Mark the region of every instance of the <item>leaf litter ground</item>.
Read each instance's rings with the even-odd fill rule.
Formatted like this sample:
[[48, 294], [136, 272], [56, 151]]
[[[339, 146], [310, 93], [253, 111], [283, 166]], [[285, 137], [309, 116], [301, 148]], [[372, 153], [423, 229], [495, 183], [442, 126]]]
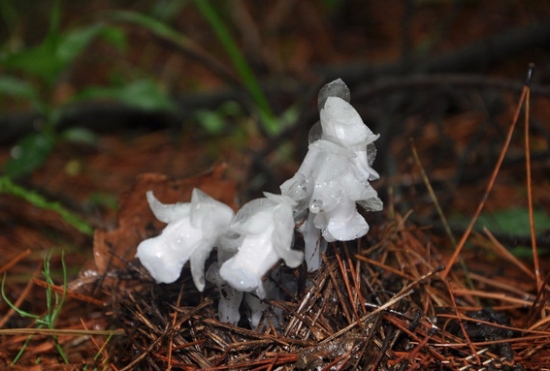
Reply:
[[[283, 323], [264, 326], [259, 332], [247, 328], [246, 315], [239, 328], [222, 323], [216, 319], [217, 290], [209, 284], [203, 294], [196, 292], [186, 266], [180, 280], [170, 285], [156, 285], [133, 257], [137, 242], [159, 232], [162, 227], [152, 216], [140, 194], [151, 188], [171, 201], [185, 200], [194, 185], [206, 190], [215, 197], [234, 205], [237, 193], [236, 183], [222, 174], [235, 164], [214, 167], [211, 172], [178, 180], [159, 174], [143, 174], [121, 198], [118, 215], [104, 214], [115, 228], [98, 228], [94, 240], [94, 258], [78, 249], [92, 242], [61, 223], [57, 214], [37, 211], [16, 199], [3, 197], [13, 226], [12, 233], [1, 235], [7, 240], [6, 261], [0, 271], [7, 272], [6, 291], [16, 305], [31, 313], [43, 313], [45, 282], [40, 273], [42, 262], [40, 251], [55, 246], [65, 249], [68, 266], [73, 267], [72, 276], [85, 264], [78, 277], [70, 282], [68, 299], [53, 332], [34, 330], [32, 321], [20, 317], [3, 304], [1, 360], [7, 366], [31, 332], [35, 334], [16, 369], [76, 369], [84, 366], [102, 369], [227, 369], [260, 370], [311, 369], [328, 370], [361, 369], [450, 369], [541, 369], [550, 362], [550, 334], [547, 316], [550, 285], [546, 260], [548, 245], [542, 237], [540, 271], [537, 278], [531, 260], [521, 260], [510, 254], [490, 232], [474, 231], [462, 253], [463, 266], [458, 264], [444, 277], [444, 267], [449, 263], [453, 250], [448, 238], [435, 225], [421, 224], [422, 218], [413, 219], [414, 214], [424, 216], [434, 212], [434, 205], [417, 200], [429, 198], [417, 165], [400, 162], [405, 168], [393, 181], [385, 177], [381, 182], [414, 194], [389, 194], [384, 213], [366, 215], [373, 229], [361, 240], [332, 244], [319, 271], [310, 275], [300, 269], [291, 272], [299, 283], [298, 293], [269, 304], [285, 313]], [[508, 163], [499, 175], [486, 207], [491, 211], [522, 201], [517, 192], [527, 193], [525, 186], [511, 181], [520, 166]], [[451, 201], [471, 216], [488, 182], [488, 175], [457, 190]], [[451, 161], [445, 160], [437, 164], [423, 158], [421, 164], [434, 167], [427, 172], [437, 191], [441, 191], [440, 181], [450, 174]], [[428, 124], [416, 139], [415, 148], [425, 157], [437, 144]], [[61, 367], [51, 334], [57, 335], [71, 362]], [[544, 167], [533, 161], [533, 184], [543, 184]], [[549, 197], [547, 190], [531, 190], [543, 206]], [[408, 145], [396, 139], [392, 152], [398, 154]], [[521, 140], [512, 141], [510, 152], [517, 154], [523, 144]], [[96, 160], [108, 168], [113, 165], [87, 153], [92, 167]], [[449, 133], [459, 147], [463, 132]], [[60, 254], [54, 254], [53, 267], [60, 267]], [[22, 252], [16, 246], [34, 247]], [[399, 187], [400, 182], [408, 182], [409, 188]], [[46, 168], [37, 178], [49, 174]], [[517, 237], [512, 231], [507, 237]]]
[[[189, 177], [202, 171], [221, 158], [228, 163], [224, 175], [234, 183], [216, 177], [221, 198], [233, 203], [246, 182], [259, 175], [278, 180], [267, 190], [273, 190], [297, 167], [289, 159], [276, 170], [276, 145], [253, 138], [243, 147], [255, 149], [269, 147], [273, 150], [241, 153], [227, 147], [219, 152], [220, 143], [179, 138], [162, 131], [136, 137], [103, 136], [95, 149], [67, 146], [59, 147], [43, 169], [30, 178], [27, 185], [74, 210], [86, 204], [85, 213], [98, 229], [96, 241], [73, 230], [54, 213], [37, 209], [16, 198], [0, 195], [0, 273], [7, 273], [5, 285], [8, 298], [27, 313], [45, 313], [45, 281], [41, 273], [44, 252], [56, 247], [50, 264], [60, 272], [60, 250], [64, 250], [71, 280], [67, 300], [53, 331], [34, 330], [34, 322], [15, 313], [4, 302], [0, 303], [0, 368], [6, 369], [30, 333], [35, 333], [16, 369], [28, 370], [123, 369], [220, 369], [267, 370], [304, 369], [337, 370], [341, 369], [540, 370], [550, 364], [548, 317], [548, 219], [543, 219], [536, 230], [541, 262], [538, 284], [532, 256], [519, 260], [508, 248], [524, 245], [519, 252], [529, 255], [531, 241], [528, 231], [506, 228], [485, 232], [477, 225], [461, 254], [466, 270], [459, 263], [442, 279], [442, 269], [450, 260], [453, 249], [411, 153], [411, 136], [439, 201], [451, 221], [451, 229], [457, 238], [462, 236], [484, 192], [517, 103], [517, 95], [478, 89], [462, 91], [446, 88], [426, 89], [421, 80], [412, 86], [425, 94], [408, 95], [404, 105], [376, 95], [373, 107], [354, 92], [354, 101], [363, 106], [362, 117], [381, 115], [400, 132], [388, 132], [379, 140], [384, 177], [373, 185], [382, 193], [387, 193], [385, 212], [366, 215], [373, 228], [363, 240], [332, 245], [321, 271], [309, 276], [301, 270], [292, 271], [300, 285], [298, 294], [270, 303], [284, 312], [285, 322], [258, 331], [222, 324], [215, 318], [217, 292], [209, 285], [203, 295], [195, 290], [186, 269], [181, 280], [172, 285], [156, 285], [132, 258], [135, 241], [156, 234], [161, 226], [144, 207], [144, 198], [121, 197], [118, 216], [112, 206], [122, 191], [139, 188], [138, 174], [157, 172], [144, 178], [184, 202], [191, 183], [209, 176]], [[332, 40], [337, 30], [317, 26], [315, 7], [306, 1], [300, 11], [310, 14], [306, 35], [290, 34], [294, 50], [288, 67], [308, 76], [313, 55], [328, 63], [344, 53], [354, 58], [364, 45], [365, 18], [387, 28], [368, 27], [368, 33], [377, 32], [380, 46], [371, 48], [375, 60], [399, 55], [401, 17], [387, 17], [387, 2], [381, 2], [359, 15], [335, 51]], [[497, 220], [501, 211], [513, 208], [526, 215], [528, 190], [525, 185], [524, 137], [519, 125], [484, 210], [485, 216]], [[548, 99], [540, 96], [532, 102], [532, 164], [532, 197], [539, 210], [550, 213], [548, 158]], [[499, 32], [511, 26], [508, 22], [487, 18], [488, 11], [481, 11], [473, 18], [458, 21], [460, 32], [452, 32], [452, 46], [463, 45], [496, 24]], [[438, 14], [427, 9], [419, 13], [412, 27], [414, 40], [421, 39]], [[98, 78], [96, 60], [90, 59], [78, 79]], [[63, 366], [50, 335], [56, 334], [71, 363]], [[208, 71], [198, 70], [198, 80], [220, 84]], [[505, 16], [521, 23], [529, 16], [513, 10]], [[61, 276], [55, 273], [53, 291], [62, 292]], [[254, 161], [259, 152], [267, 155], [263, 168]], [[188, 21], [192, 34], [204, 30]], [[137, 58], [142, 58], [142, 43], [138, 42]], [[484, 7], [498, 6], [499, 2], [486, 1]], [[270, 69], [277, 70], [272, 58], [267, 58]], [[499, 68], [509, 68], [516, 73], [515, 62]], [[278, 46], [267, 44], [256, 53]], [[303, 138], [303, 133], [292, 132], [292, 137]], [[489, 76], [480, 83], [495, 82]]]

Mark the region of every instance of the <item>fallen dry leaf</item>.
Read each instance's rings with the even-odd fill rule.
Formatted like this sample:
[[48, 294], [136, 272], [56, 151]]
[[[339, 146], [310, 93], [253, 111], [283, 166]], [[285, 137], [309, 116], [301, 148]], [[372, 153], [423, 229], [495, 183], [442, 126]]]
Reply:
[[[214, 198], [227, 204], [235, 209], [236, 182], [222, 178], [226, 165], [218, 165], [209, 172], [196, 176], [183, 179], [173, 179], [159, 173], [149, 173], [138, 176], [136, 183], [130, 190], [122, 195], [119, 200], [118, 225], [116, 229], [107, 231], [99, 229], [95, 231], [93, 252], [94, 256], [95, 270], [99, 274], [114, 270], [125, 269], [127, 263], [132, 261], [136, 253], [136, 248], [141, 241], [156, 235], [164, 228], [165, 224], [155, 218], [150, 209], [145, 195], [147, 191], [152, 190], [157, 198], [164, 203], [189, 202], [193, 188], [199, 188]], [[91, 266], [84, 269], [89, 272]]]

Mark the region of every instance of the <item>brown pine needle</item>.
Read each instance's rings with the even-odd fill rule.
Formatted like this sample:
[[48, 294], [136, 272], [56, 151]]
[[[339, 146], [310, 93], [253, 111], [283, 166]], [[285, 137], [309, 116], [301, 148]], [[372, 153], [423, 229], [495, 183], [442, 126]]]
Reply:
[[[81, 301], [86, 302], [100, 306], [104, 306], [105, 302], [83, 294], [78, 293], [74, 291], [67, 289], [66, 292], [67, 297], [70, 297]], [[38, 286], [44, 288], [49, 288], [59, 294], [63, 293], [64, 289], [63, 287], [56, 285], [49, 284], [43, 280], [36, 278], [32, 278], [33, 282]]]
[[353, 296], [345, 266], [339, 254], [334, 255], [337, 259], [337, 260], [348, 295], [349, 300], [351, 304], [354, 315], [357, 321], [359, 327], [362, 329], [362, 325], [360, 321], [360, 317], [357, 311], [357, 307], [353, 302]]
[[[489, 292], [478, 290], [472, 290], [460, 288], [455, 288], [453, 291], [456, 296], [467, 296], [474, 295], [483, 298], [498, 300], [503, 302], [515, 304], [519, 306], [532, 306], [533, 302], [528, 300], [523, 299], [510, 296], [504, 293], [494, 292]], [[547, 306], [547, 309], [550, 309], [550, 306]]]
[[467, 240], [468, 239], [479, 216], [484, 207], [490, 193], [493, 187], [506, 153], [510, 144], [514, 129], [519, 117], [521, 110], [529, 89], [527, 85], [525, 85], [522, 91], [514, 117], [507, 134], [506, 139], [501, 151], [498, 159], [485, 192], [479, 204], [475, 213], [455, 250], [455, 251], [447, 264], [445, 269], [441, 274], [441, 278], [445, 280], [461, 252]]
[[533, 203], [532, 186], [531, 164], [530, 153], [529, 125], [530, 109], [530, 89], [527, 89], [525, 104], [525, 148], [526, 168], [527, 190], [529, 217], [531, 241], [533, 256], [533, 261], [537, 285], [537, 289], [541, 290], [542, 283], [541, 278], [540, 265], [538, 255], [535, 227]]
[[31, 249], [26, 249], [26, 250], [22, 252], [16, 256], [9, 262], [1, 267], [0, 268], [0, 274], [3, 273], [15, 265], [31, 253]]
[[474, 346], [471, 341], [468, 333], [465, 327], [457, 305], [452, 287], [448, 281], [443, 281], [447, 287], [448, 293], [449, 293], [452, 305], [457, 317], [458, 322], [462, 333], [472, 353], [476, 359], [478, 365], [481, 365], [481, 360]]
[[379, 262], [375, 260], [373, 260], [361, 255], [354, 255], [357, 259], [376, 266], [393, 273], [397, 275], [410, 281], [414, 281], [416, 279], [412, 276], [408, 275], [397, 269]]
[[424, 183], [426, 187], [433, 202], [437, 212], [440, 218], [446, 233], [454, 247], [456, 247], [457, 243], [455, 238], [451, 231], [450, 227], [444, 214], [441, 208], [436, 195], [434, 191], [430, 181], [426, 173], [418, 155], [416, 147], [412, 138], [411, 137], [410, 142], [412, 152], [415, 162], [419, 169]]
[[505, 248], [494, 236], [485, 226], [482, 230], [489, 239], [490, 239], [493, 244], [492, 246], [496, 254], [500, 256], [514, 264], [531, 278], [535, 278], [535, 274], [516, 257]]
[[[339, 300], [342, 305], [343, 313], [348, 323], [355, 323], [352, 318], [351, 313], [349, 313], [348, 307], [344, 304], [345, 302], [344, 297], [340, 289], [341, 289], [340, 285], [339, 285], [335, 275], [333, 271], [330, 269], [328, 269], [329, 274], [333, 283], [335, 290]], [[328, 266], [328, 260], [325, 254], [322, 254], [322, 258], [324, 263]], [[340, 253], [336, 252], [336, 256]]]

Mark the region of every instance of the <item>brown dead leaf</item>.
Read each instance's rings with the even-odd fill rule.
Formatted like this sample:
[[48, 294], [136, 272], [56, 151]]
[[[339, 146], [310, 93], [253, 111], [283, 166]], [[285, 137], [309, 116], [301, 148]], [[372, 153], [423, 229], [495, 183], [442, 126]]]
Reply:
[[[151, 212], [145, 195], [147, 191], [152, 190], [157, 198], [164, 203], [189, 202], [193, 188], [198, 188], [218, 200], [236, 209], [235, 201], [236, 185], [234, 181], [223, 179], [223, 175], [226, 165], [222, 164], [217, 166], [207, 173], [183, 179], [172, 179], [164, 175], [156, 173], [149, 173], [138, 176], [136, 183], [131, 189], [120, 197], [118, 216], [118, 228], [108, 231], [97, 229], [94, 235], [94, 254], [95, 270], [99, 274], [118, 269], [125, 269], [127, 263], [133, 260], [139, 243], [143, 240], [159, 234], [166, 224], [157, 220]], [[88, 276], [90, 267], [86, 269]]]

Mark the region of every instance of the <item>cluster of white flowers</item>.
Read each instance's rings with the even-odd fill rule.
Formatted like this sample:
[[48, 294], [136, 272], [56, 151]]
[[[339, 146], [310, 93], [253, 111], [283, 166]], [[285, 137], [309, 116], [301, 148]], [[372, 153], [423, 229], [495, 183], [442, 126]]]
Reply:
[[168, 224], [159, 236], [142, 241], [138, 247], [136, 256], [158, 283], [171, 283], [177, 280], [185, 263], [189, 260], [194, 283], [199, 291], [203, 291], [205, 286], [204, 265], [213, 248], [218, 246], [218, 261], [208, 274], [210, 280], [227, 293], [226, 300], [221, 301], [220, 306], [223, 318], [232, 323], [239, 322], [238, 309], [244, 292], [253, 292], [262, 300], [267, 295], [261, 278], [281, 259], [291, 268], [299, 266], [303, 259], [303, 252], [291, 250], [294, 227], [293, 210], [294, 201], [287, 196], [264, 193], [265, 197], [251, 201], [243, 206], [235, 216], [229, 206], [215, 200], [198, 189], [193, 189], [191, 203], [163, 204], [156, 199], [152, 192], [147, 192], [147, 198], [151, 209], [156, 218]]
[[348, 88], [342, 80], [338, 79], [326, 85], [319, 93], [318, 104], [320, 112], [320, 122], [313, 127], [310, 133], [310, 143], [306, 157], [295, 175], [281, 185], [281, 192], [296, 201], [295, 216], [299, 229], [304, 234], [305, 248], [305, 259], [309, 271], [315, 271], [320, 267], [321, 254], [326, 248], [326, 242], [354, 240], [365, 235], [370, 227], [357, 211], [356, 202], [369, 212], [382, 210], [382, 202], [368, 181], [379, 179], [378, 173], [371, 167], [377, 152], [373, 143], [378, 137], [363, 122], [356, 110], [349, 104], [350, 94]]
[[232, 209], [195, 188], [190, 203], [161, 204], [151, 192], [147, 192], [148, 203], [156, 218], [168, 224], [159, 236], [145, 240], [138, 247], [136, 256], [158, 283], [172, 283], [179, 278], [183, 266], [189, 261], [194, 282], [199, 291], [203, 291], [205, 286], [204, 265], [213, 248], [217, 247], [217, 262], [211, 265], [206, 274], [207, 279], [220, 289], [219, 320], [235, 324], [240, 320], [239, 307], [243, 297], [252, 311], [251, 326], [256, 327], [266, 306], [260, 299], [276, 296], [272, 287], [265, 288], [261, 278], [281, 259], [290, 268], [298, 267], [304, 259], [304, 253], [292, 249], [295, 225], [304, 236], [306, 265], [309, 271], [316, 271], [320, 265], [320, 254], [326, 247], [326, 242], [352, 240], [367, 234], [369, 226], [357, 211], [356, 202], [368, 211], [382, 210], [382, 202], [368, 182], [380, 177], [371, 167], [376, 152], [372, 143], [378, 138], [363, 122], [357, 112], [349, 103], [349, 88], [339, 79], [326, 85], [319, 94], [320, 124], [316, 124], [310, 133], [310, 144], [308, 152], [298, 172], [281, 186], [281, 195], [264, 193], [265, 197], [248, 202], [235, 215]]

